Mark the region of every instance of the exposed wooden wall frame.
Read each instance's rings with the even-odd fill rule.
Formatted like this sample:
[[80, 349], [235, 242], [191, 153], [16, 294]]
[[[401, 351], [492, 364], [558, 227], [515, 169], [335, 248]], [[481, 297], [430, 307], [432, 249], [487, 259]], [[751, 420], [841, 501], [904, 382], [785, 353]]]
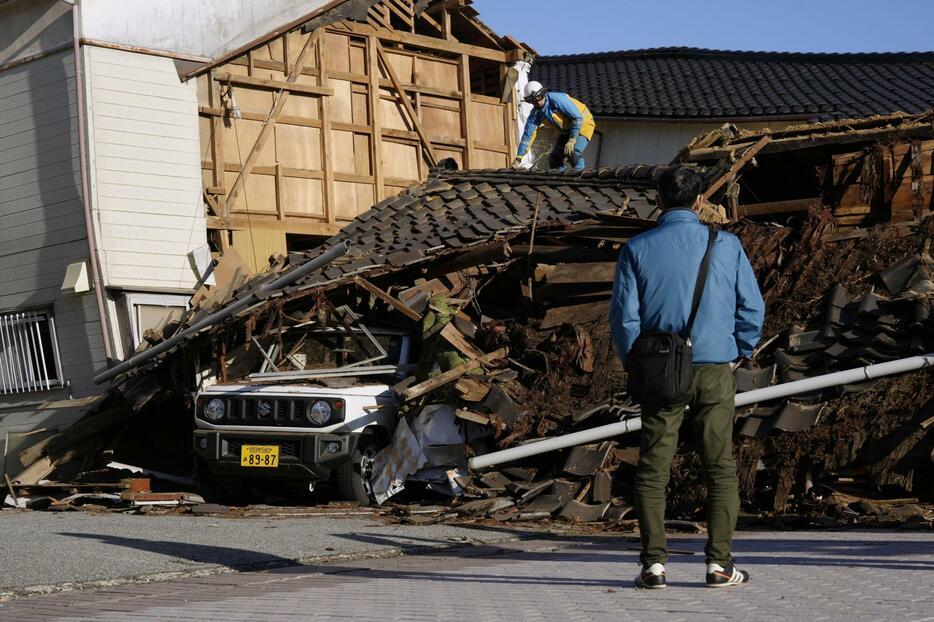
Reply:
[[[515, 147], [515, 105], [479, 93], [478, 69], [489, 74], [492, 64], [515, 52], [513, 44], [473, 45], [457, 41], [448, 13], [460, 14], [461, 6], [441, 3], [417, 15], [410, 0], [383, 0], [372, 7], [369, 23], [337, 22], [310, 32], [296, 30], [271, 38], [197, 77], [202, 145], [203, 195], [208, 207], [208, 226], [214, 246], [239, 245], [245, 240], [285, 240], [283, 234], [330, 235], [372, 205], [426, 178], [429, 167], [444, 158], [454, 158], [461, 168], [496, 168], [508, 165]], [[457, 32], [470, 30], [461, 20], [473, 20], [470, 8], [453, 23]], [[231, 231], [255, 230], [256, 234], [232, 236]], [[505, 75], [506, 66], [489, 76]], [[239, 113], [234, 119], [234, 101]]]
[[[276, 95], [273, 107], [264, 123], [243, 167], [232, 186], [226, 202], [225, 214], [229, 214], [243, 187], [244, 182], [249, 176], [258, 159], [259, 155], [275, 126], [276, 121], [289, 97], [289, 91], [281, 90]], [[299, 77], [301, 68], [321, 38], [320, 32], [316, 32], [309, 36], [295, 64], [295, 69], [291, 71], [286, 81], [293, 82]]]
[[418, 115], [413, 108], [407, 92], [402, 86], [396, 75], [394, 68], [386, 56], [386, 53], [381, 43], [377, 39], [376, 46], [378, 56], [387, 75], [392, 83], [401, 103], [409, 116], [409, 118], [424, 147], [429, 159], [430, 166], [435, 166], [437, 162], [437, 158], [432, 144], [422, 126]]

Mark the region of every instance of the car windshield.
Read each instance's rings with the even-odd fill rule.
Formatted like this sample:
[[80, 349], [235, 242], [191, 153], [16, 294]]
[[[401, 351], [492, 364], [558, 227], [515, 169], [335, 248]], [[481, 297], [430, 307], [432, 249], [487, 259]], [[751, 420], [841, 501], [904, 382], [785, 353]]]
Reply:
[[[295, 369], [323, 369], [340, 367], [370, 361], [375, 365], [395, 365], [399, 363], [403, 344], [403, 336], [396, 334], [381, 334], [377, 332], [372, 334], [379, 347], [362, 331], [355, 331], [352, 335], [344, 331], [314, 331], [306, 333], [287, 348], [287, 357]], [[386, 354], [385, 358], [381, 357], [380, 347]]]

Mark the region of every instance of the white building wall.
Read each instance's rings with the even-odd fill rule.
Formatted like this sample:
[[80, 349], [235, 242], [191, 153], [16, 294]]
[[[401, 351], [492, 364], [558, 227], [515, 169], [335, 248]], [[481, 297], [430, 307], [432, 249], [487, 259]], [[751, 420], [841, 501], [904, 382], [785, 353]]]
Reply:
[[82, 49], [85, 54], [88, 98], [91, 196], [104, 282], [110, 288], [174, 291], [191, 290], [199, 279], [187, 254], [206, 243], [205, 210], [202, 195], [200, 144], [195, 83], [180, 84], [171, 59], [91, 46]]
[[[671, 122], [628, 120], [596, 118], [598, 133], [585, 153], [587, 166], [607, 166], [633, 164], [667, 164], [695, 136], [721, 127], [723, 122], [708, 123], [692, 122]], [[763, 128], [780, 129], [798, 121], [773, 121], [769, 122], [734, 122], [733, 124], [742, 129], [759, 129]]]
[[89, 39], [210, 58], [218, 57], [329, 4], [329, 0], [81, 0], [82, 36]]

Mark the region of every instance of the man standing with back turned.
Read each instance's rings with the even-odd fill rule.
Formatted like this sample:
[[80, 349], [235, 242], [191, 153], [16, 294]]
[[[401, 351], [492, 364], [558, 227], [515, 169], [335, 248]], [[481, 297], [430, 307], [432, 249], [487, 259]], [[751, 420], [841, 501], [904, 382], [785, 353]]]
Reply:
[[[688, 405], [703, 466], [707, 490], [708, 541], [705, 550], [707, 567], [706, 582], [710, 588], [736, 585], [749, 581], [749, 573], [736, 569], [730, 549], [739, 507], [737, 472], [732, 453], [735, 383], [729, 362], [750, 355], [760, 339], [765, 308], [751, 265], [737, 237], [720, 230], [711, 247], [706, 283], [689, 337], [693, 348], [693, 378]], [[708, 244], [708, 228], [700, 222], [696, 212], [702, 203], [703, 178], [696, 170], [683, 166], [666, 169], [658, 179], [658, 195], [663, 211], [656, 228], [635, 237], [626, 244], [619, 257], [610, 312], [611, 332], [623, 363], [641, 332], [666, 331], [681, 333], [688, 325], [699, 268]], [[664, 522], [667, 483], [686, 405], [678, 405], [660, 409], [643, 406], [640, 454], [635, 481], [635, 500], [642, 544], [641, 571], [634, 583], [641, 588], [664, 588], [667, 546]]]

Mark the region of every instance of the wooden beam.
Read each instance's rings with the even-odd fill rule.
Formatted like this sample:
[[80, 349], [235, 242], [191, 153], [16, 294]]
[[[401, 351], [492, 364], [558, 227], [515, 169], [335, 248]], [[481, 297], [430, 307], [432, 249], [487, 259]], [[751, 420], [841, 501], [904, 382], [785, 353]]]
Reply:
[[422, 320], [422, 316], [406, 304], [392, 296], [383, 290], [363, 278], [358, 276], [354, 278], [354, 283], [358, 286], [370, 293], [400, 312], [410, 319], [417, 322]]
[[[903, 138], [918, 135], [928, 137], [931, 132], [931, 124], [927, 124], [905, 127], [892, 127], [874, 128], [845, 132], [841, 130], [837, 133], [832, 133], [812, 135], [808, 134], [778, 138], [773, 138], [770, 144], [762, 150], [763, 154], [773, 154], [802, 149], [820, 148], [829, 145], [838, 146], [855, 143], [877, 141], [893, 135]], [[718, 159], [729, 156], [734, 152], [744, 147], [747, 143], [693, 150], [685, 156], [685, 160], [689, 162], [698, 162]]]
[[764, 136], [757, 142], [746, 150], [743, 154], [731, 167], [727, 172], [718, 179], [704, 192], [702, 196], [704, 200], [708, 200], [721, 187], [732, 179], [740, 169], [744, 167], [760, 150], [771, 142], [770, 136]]
[[[246, 179], [255, 165], [261, 151], [269, 137], [272, 133], [278, 118], [289, 96], [289, 91], [283, 91], [277, 94], [275, 103], [259, 134], [249, 155], [232, 187], [225, 203], [225, 213], [229, 214], [241, 192]], [[315, 31], [308, 38], [293, 68], [287, 78], [287, 82], [294, 83], [312, 50], [318, 46], [317, 44], [320, 38], [320, 31]]]
[[430, 140], [425, 132], [406, 92], [401, 86], [394, 69], [386, 56], [385, 51], [379, 41], [376, 41], [376, 47], [378, 56], [384, 67], [389, 78], [398, 94], [400, 100], [404, 108], [411, 120], [415, 130], [419, 137], [427, 153], [430, 166], [436, 166], [437, 162], [437, 158]]
[[802, 212], [807, 211], [813, 207], [820, 206], [822, 200], [818, 197], [810, 198], [759, 203], [739, 205], [736, 211], [736, 217], [741, 218], [747, 216], [766, 214], [796, 212]]
[[419, 16], [419, 18], [426, 23], [436, 30], [441, 36], [445, 36], [444, 26], [441, 24], [430, 15], [429, 15], [427, 11], [423, 11]]
[[[333, 151], [333, 141], [329, 100], [326, 98], [321, 100], [321, 112], [322, 126], [320, 143], [322, 151], [320, 158], [324, 174], [323, 182], [324, 190], [324, 210], [326, 219], [330, 223], [336, 222], [335, 190], [333, 173], [334, 167], [332, 159]], [[326, 66], [326, 34], [319, 41], [317, 48], [317, 64], [319, 71], [319, 86], [327, 87], [328, 82], [328, 72]]]
[[332, 236], [338, 233], [346, 223], [329, 223], [307, 219], [291, 218], [287, 214], [285, 220], [278, 220], [276, 214], [270, 214], [262, 216], [252, 214], [248, 217], [232, 216], [227, 218], [207, 216], [206, 221], [207, 230], [235, 231], [240, 230], [263, 229], [298, 234], [324, 236]]
[[384, 198], [385, 193], [382, 162], [382, 125], [380, 105], [380, 83], [378, 52], [377, 48], [379, 44], [377, 39], [370, 35], [367, 39], [367, 60], [368, 64], [369, 92], [367, 97], [369, 118], [372, 129], [370, 142], [371, 150], [371, 163], [374, 180], [374, 192], [375, 204]]
[[459, 365], [449, 370], [411, 387], [404, 391], [402, 396], [405, 401], [409, 401], [434, 390], [442, 386], [459, 378], [469, 372], [493, 361], [505, 358], [508, 354], [508, 348], [504, 347], [494, 352], [486, 354], [479, 358]]
[[252, 77], [228, 73], [230, 72], [220, 72], [215, 78], [218, 82], [244, 86], [248, 86], [273, 90], [280, 90], [318, 96], [334, 96], [333, 89], [318, 86], [301, 84], [284, 81]]
[[[223, 191], [216, 196], [214, 206], [219, 215], [226, 215], [226, 182], [224, 174], [223, 121], [222, 116], [216, 116], [210, 119], [212, 130], [212, 141], [213, 175], [214, 185]], [[221, 107], [220, 89], [219, 85], [211, 76], [197, 79], [208, 79], [209, 96], [211, 105]]]
[[365, 36], [374, 35], [382, 41], [400, 43], [432, 51], [453, 54], [464, 54], [497, 62], [503, 63], [507, 62], [507, 54], [500, 50], [494, 50], [480, 46], [465, 44], [452, 39], [445, 40], [422, 35], [380, 28], [367, 24], [363, 24], [346, 21], [347, 29], [354, 34]]
[[474, 146], [472, 138], [473, 134], [473, 126], [471, 109], [472, 99], [471, 93], [469, 55], [461, 55], [459, 70], [460, 78], [460, 89], [463, 94], [462, 103], [461, 120], [462, 134], [467, 143], [464, 152], [463, 168], [467, 171], [471, 169], [475, 160], [474, 153]]

